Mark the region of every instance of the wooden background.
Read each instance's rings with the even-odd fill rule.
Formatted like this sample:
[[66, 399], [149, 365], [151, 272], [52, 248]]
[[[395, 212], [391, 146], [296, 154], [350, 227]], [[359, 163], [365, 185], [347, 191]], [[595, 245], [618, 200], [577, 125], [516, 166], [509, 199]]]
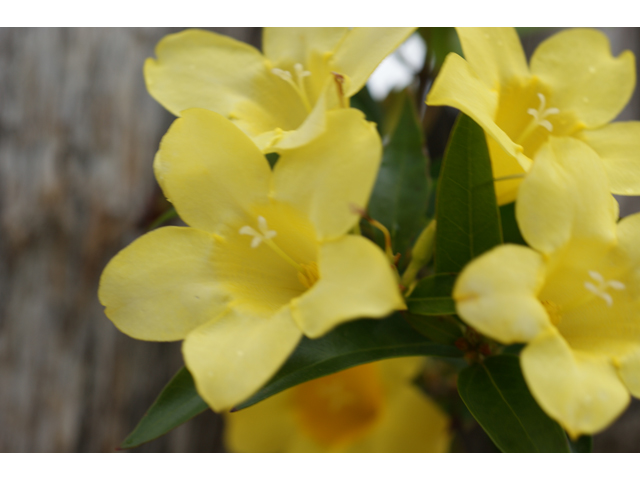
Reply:
[[[140, 342], [121, 334], [106, 318], [96, 296], [99, 274], [113, 255], [145, 231], [150, 221], [162, 211], [161, 197], [151, 169], [157, 145], [173, 118], [147, 94], [142, 75], [143, 61], [169, 29], [0, 29], [0, 452], [112, 452], [136, 424], [163, 386], [181, 366], [180, 344]], [[165, 436], [140, 448], [136, 451], [221, 451], [221, 419], [209, 411]], [[640, 451], [640, 409], [636, 403], [615, 426], [600, 436], [596, 443], [598, 450]], [[616, 51], [638, 45], [638, 31], [609, 31]], [[260, 34], [259, 29], [216, 29], [257, 46]], [[625, 114], [626, 118], [638, 118], [637, 94]]]

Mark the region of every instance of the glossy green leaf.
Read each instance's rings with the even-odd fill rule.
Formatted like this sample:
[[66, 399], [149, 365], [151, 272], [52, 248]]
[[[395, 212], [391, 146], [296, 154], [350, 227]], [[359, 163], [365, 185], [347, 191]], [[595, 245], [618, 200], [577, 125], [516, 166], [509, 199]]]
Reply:
[[520, 231], [515, 215], [515, 202], [513, 202], [499, 207], [500, 210], [501, 222], [504, 243], [510, 243], [522, 245], [527, 245]]
[[435, 269], [436, 273], [459, 272], [470, 260], [502, 242], [502, 236], [499, 211], [496, 203], [491, 166], [484, 131], [469, 117], [461, 113], [454, 127], [441, 169], [437, 195], [436, 214], [437, 227], [436, 238]]
[[133, 448], [162, 436], [178, 426], [209, 408], [197, 393], [192, 377], [189, 371], [184, 366], [168, 383], [135, 428], [119, 447], [125, 449]]
[[458, 389], [460, 396], [469, 410], [497, 446], [504, 452], [569, 452], [569, 446], [566, 435], [560, 425], [545, 414], [530, 394], [521, 371], [518, 357], [510, 355], [501, 355], [487, 358], [483, 364], [474, 364], [462, 371], [458, 379]]
[[397, 313], [383, 320], [372, 320], [366, 319], [353, 321], [340, 326], [320, 338], [312, 340], [305, 337], [285, 364], [265, 386], [248, 400], [238, 405], [236, 409], [246, 408], [277, 393], [301, 383], [334, 373], [358, 365], [388, 358], [407, 356], [428, 356], [459, 357], [463, 354], [455, 347], [431, 342], [412, 328], [401, 314]]
[[550, 27], [515, 27], [517, 32], [520, 37], [525, 37], [533, 35], [543, 35], [544, 37], [545, 32], [552, 32], [547, 34], [547, 36], [554, 32]]
[[356, 108], [362, 111], [365, 115], [368, 121], [376, 123], [379, 132], [381, 133], [383, 117], [382, 107], [372, 97], [366, 84], [360, 91], [350, 98], [350, 105], [352, 108]]
[[429, 57], [433, 59], [434, 66], [434, 70], [439, 70], [448, 54], [452, 52], [462, 56], [462, 50], [460, 42], [454, 28], [452, 27], [420, 27], [419, 32], [427, 44], [428, 52], [430, 51]]
[[406, 300], [407, 307], [410, 312], [422, 315], [451, 315], [456, 313], [455, 307], [455, 303], [451, 295], [457, 275], [444, 273], [431, 276], [420, 279], [411, 294]]
[[463, 334], [459, 325], [452, 316], [440, 317], [416, 315], [408, 313], [404, 315], [412, 327], [432, 341], [448, 345], [453, 345]]
[[272, 152], [265, 155], [265, 156], [272, 170], [274, 168], [280, 156], [277, 152]]
[[426, 212], [429, 193], [427, 173], [427, 159], [423, 151], [423, 141], [420, 126], [411, 97], [405, 93], [402, 102], [402, 109], [396, 126], [385, 147], [382, 162], [369, 204], [369, 214], [388, 228], [390, 232], [394, 251], [404, 254], [410, 246], [412, 241], [426, 224]]

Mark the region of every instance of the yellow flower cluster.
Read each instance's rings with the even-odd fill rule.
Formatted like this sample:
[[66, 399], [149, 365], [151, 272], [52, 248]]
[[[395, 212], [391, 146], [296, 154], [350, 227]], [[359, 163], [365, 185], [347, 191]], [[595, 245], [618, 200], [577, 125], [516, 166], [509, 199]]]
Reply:
[[603, 430], [624, 410], [632, 395], [640, 396], [640, 214], [618, 221], [618, 205], [611, 193], [640, 194], [640, 122], [609, 123], [628, 101], [635, 85], [635, 60], [630, 51], [612, 58], [606, 37], [598, 31], [578, 29], [561, 32], [542, 43], [533, 54], [529, 68], [514, 29], [459, 28], [465, 59], [450, 53], [428, 98], [428, 105], [453, 105], [471, 116], [485, 129], [490, 150], [498, 199], [502, 204], [515, 199], [518, 224], [529, 247], [503, 244], [470, 263], [459, 276], [453, 293], [459, 315], [477, 330], [503, 343], [527, 343], [521, 354], [521, 364], [528, 386], [541, 407], [574, 437]]
[[[264, 29], [263, 52], [211, 31], [189, 30], [165, 37], [143, 69], [150, 94], [178, 117], [163, 138], [153, 164], [162, 191], [188, 226], [159, 228], [139, 238], [112, 259], [101, 277], [99, 297], [107, 316], [125, 334], [148, 341], [183, 341], [184, 360], [200, 395], [212, 409], [226, 414], [228, 448], [239, 451], [446, 451], [450, 445], [449, 420], [439, 407], [411, 384], [421, 369], [420, 359], [404, 358], [362, 365], [304, 383], [238, 413], [226, 413], [256, 393], [280, 369], [302, 339], [322, 337], [341, 323], [360, 318], [382, 318], [406, 307], [390, 246], [387, 253], [359, 233], [358, 223], [371, 195], [383, 154], [377, 128], [349, 103], [381, 60], [409, 36], [414, 28]], [[485, 130], [499, 205], [516, 201], [516, 219], [527, 245], [500, 245], [473, 260], [459, 274], [452, 294], [459, 317], [470, 327], [502, 344], [525, 344], [519, 359], [527, 385], [540, 407], [573, 437], [597, 432], [609, 425], [640, 392], [640, 213], [620, 220], [615, 194], [640, 195], [640, 122], [612, 122], [630, 98], [635, 87], [635, 58], [629, 51], [613, 57], [606, 37], [596, 30], [578, 29], [561, 32], [541, 43], [528, 64], [514, 28], [461, 28], [458, 32], [465, 58], [450, 53], [427, 96], [427, 105], [455, 106]], [[404, 276], [410, 284], [430, 259], [433, 243]], [[278, 154], [272, 168], [266, 154]], [[431, 222], [429, 240], [437, 226]]]
[[[378, 63], [412, 33], [413, 28], [354, 28], [282, 29], [264, 29], [264, 55], [248, 45], [211, 32], [191, 29], [165, 38], [157, 45], [157, 59], [147, 59], [144, 70], [148, 89], [157, 100], [179, 117], [163, 138], [154, 163], [155, 175], [164, 193], [188, 227], [162, 227], [139, 238], [112, 259], [101, 277], [99, 297], [107, 315], [124, 334], [148, 341], [183, 341], [183, 356], [201, 397], [216, 411], [226, 411], [253, 395], [283, 364], [303, 336], [320, 337], [340, 323], [361, 317], [380, 318], [406, 307], [398, 286], [397, 276], [384, 253], [373, 242], [350, 232], [360, 219], [357, 211], [366, 207], [381, 162], [382, 144], [375, 127], [357, 110], [349, 108], [349, 98], [361, 88]], [[303, 422], [321, 440], [312, 450], [343, 448], [357, 439], [361, 449], [401, 449], [392, 429], [410, 427], [404, 408], [418, 408], [417, 415], [434, 428], [412, 433], [417, 447], [444, 451], [448, 446], [447, 419], [441, 411], [408, 383], [412, 378], [381, 380], [377, 367], [364, 367], [337, 375], [348, 377], [346, 401], [356, 402], [345, 412], [368, 417], [343, 426], [344, 412], [325, 409], [311, 382], [298, 397]], [[280, 420], [260, 416], [278, 397], [257, 407], [231, 416], [231, 445], [250, 450], [281, 449], [278, 441], [256, 444], [261, 432], [244, 432], [243, 419], [260, 417], [266, 423]], [[264, 154], [274, 152], [280, 156], [272, 170]], [[366, 441], [359, 432], [378, 432]], [[397, 424], [394, 416], [405, 414], [404, 423]], [[271, 435], [282, 436], [284, 431], [270, 431]]]

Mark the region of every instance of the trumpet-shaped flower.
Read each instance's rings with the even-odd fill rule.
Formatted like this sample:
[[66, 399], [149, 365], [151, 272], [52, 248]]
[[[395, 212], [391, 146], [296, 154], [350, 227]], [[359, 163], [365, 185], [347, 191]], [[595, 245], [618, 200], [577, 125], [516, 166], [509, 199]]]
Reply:
[[433, 401], [422, 393], [412, 382], [419, 372], [422, 362], [421, 358], [400, 358], [362, 365], [299, 385], [267, 399], [247, 409], [228, 414], [225, 418], [225, 443], [230, 450], [241, 452], [432, 452], [441, 453], [447, 451], [451, 439], [448, 417]]
[[201, 109], [190, 109], [174, 122], [162, 141], [154, 163], [156, 176], [167, 198], [190, 227], [164, 227], [140, 237], [111, 260], [101, 277], [99, 297], [107, 315], [122, 332], [135, 338], [153, 341], [183, 340], [185, 364], [193, 376], [199, 393], [215, 411], [227, 409], [251, 396], [278, 370], [303, 335], [319, 337], [338, 324], [359, 317], [382, 317], [404, 306], [395, 275], [382, 251], [363, 237], [346, 234], [359, 221], [350, 204], [365, 206], [374, 182], [381, 156], [381, 143], [374, 126], [363, 119], [363, 115], [352, 108], [327, 113], [327, 132], [301, 148], [281, 152], [273, 172], [264, 156], [247, 136], [220, 114]]
[[454, 288], [457, 311], [464, 320], [479, 331], [503, 343], [528, 343], [521, 354], [522, 369], [531, 392], [543, 409], [573, 436], [595, 433], [610, 424], [629, 402], [629, 393], [640, 397], [640, 214], [627, 217], [617, 224], [618, 212], [617, 203], [610, 193], [602, 163], [595, 152], [577, 139], [552, 137], [541, 149], [530, 172], [520, 187], [516, 208], [517, 218], [524, 237], [532, 248], [513, 245], [498, 246], [470, 263], [462, 272]]
[[534, 53], [528, 66], [517, 33], [512, 28], [458, 28], [465, 59], [450, 53], [427, 98], [428, 105], [448, 105], [459, 109], [474, 119], [486, 131], [499, 205], [514, 201], [522, 178], [528, 172], [535, 154], [551, 136], [568, 136], [578, 138], [587, 143], [598, 153], [609, 178], [611, 191], [618, 194], [640, 195], [640, 122], [610, 123], [630, 99], [635, 85], [635, 58], [629, 50], [616, 58], [612, 57], [607, 37], [595, 30], [579, 29], [560, 32], [540, 44]]
[[157, 59], [147, 59], [144, 70], [147, 87], [151, 95], [174, 114], [180, 115], [183, 110], [195, 107], [215, 111], [230, 119], [249, 136], [264, 151], [272, 150], [276, 143], [282, 148], [291, 148], [307, 143], [325, 129], [325, 110], [348, 106], [348, 99], [362, 88], [377, 65], [413, 32], [414, 28], [265, 28], [262, 40], [264, 55], [251, 46], [216, 33], [194, 29], [167, 36], [158, 43], [156, 50]]

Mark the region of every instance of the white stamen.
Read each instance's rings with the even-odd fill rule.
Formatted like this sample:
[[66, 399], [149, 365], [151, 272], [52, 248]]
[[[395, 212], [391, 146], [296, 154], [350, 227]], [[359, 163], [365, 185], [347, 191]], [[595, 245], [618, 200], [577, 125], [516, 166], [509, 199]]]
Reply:
[[261, 216], [258, 216], [258, 226], [261, 232], [265, 239], [269, 239], [275, 237], [277, 234], [277, 232], [273, 230], [269, 230], [268, 227], [267, 222], [265, 218]]
[[277, 235], [277, 232], [273, 230], [269, 230], [266, 219], [262, 216], [258, 216], [258, 228], [260, 232], [257, 231], [253, 228], [247, 225], [240, 228], [239, 233], [243, 235], [248, 235], [253, 237], [251, 244], [251, 248], [256, 248], [260, 245], [262, 241], [271, 239]]
[[590, 282], [585, 282], [584, 285], [587, 290], [596, 295], [598, 295], [600, 291], [597, 286], [593, 284]]
[[625, 284], [617, 280], [605, 280], [602, 274], [596, 271], [589, 270], [588, 274], [597, 284], [589, 282], [585, 282], [584, 285], [586, 289], [595, 295], [603, 299], [610, 308], [613, 304], [613, 297], [606, 291], [610, 288], [617, 290], [622, 290], [626, 288]]
[[600, 283], [604, 282], [604, 278], [599, 272], [590, 270], [588, 273], [590, 277], [599, 283]]
[[296, 63], [294, 66], [295, 80], [291, 72], [277, 68], [272, 68], [271, 72], [291, 85], [300, 97], [306, 110], [310, 113], [312, 109], [305, 89], [303, 78], [312, 74], [310, 72], [305, 70], [301, 63]]
[[547, 129], [550, 133], [553, 130], [553, 126], [546, 118], [551, 115], [555, 115], [560, 113], [559, 109], [554, 107], [545, 109], [546, 105], [546, 97], [541, 93], [536, 94], [540, 100], [540, 105], [537, 110], [532, 108], [528, 109], [527, 113], [533, 116], [537, 124]]
[[294, 69], [299, 79], [306, 77], [311, 75], [311, 72], [305, 70], [301, 63], [297, 63], [294, 65]]
[[548, 120], [544, 119], [538, 122], [540, 126], [544, 127], [545, 128], [550, 132], [553, 130], [553, 126]]
[[292, 76], [290, 72], [288, 71], [277, 68], [272, 68], [271, 72], [282, 79], [286, 81], [292, 81]]
[[622, 290], [626, 288], [626, 287], [623, 283], [616, 280], [610, 280], [609, 282], [608, 280], [608, 285], [616, 290]]

